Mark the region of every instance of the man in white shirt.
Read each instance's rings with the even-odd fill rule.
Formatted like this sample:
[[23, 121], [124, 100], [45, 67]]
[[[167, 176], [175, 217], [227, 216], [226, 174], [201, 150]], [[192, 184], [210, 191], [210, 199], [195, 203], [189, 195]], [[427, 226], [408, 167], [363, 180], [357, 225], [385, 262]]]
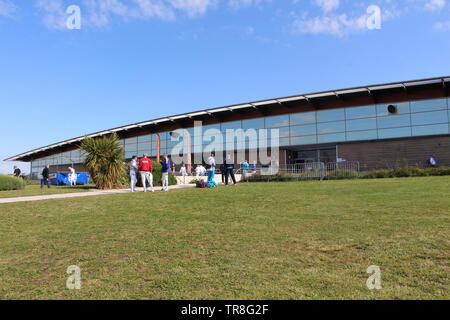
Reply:
[[137, 179], [136, 172], [138, 168], [137, 160], [137, 156], [133, 156], [130, 163], [130, 170], [131, 188], [131, 192], [135, 192], [136, 185], [137, 183]]
[[200, 165], [197, 165], [195, 169], [196, 177], [197, 177], [201, 176], [202, 170]]
[[69, 173], [68, 177], [70, 185], [73, 186], [71, 185], [76, 185], [77, 177], [76, 173], [74, 168], [70, 167], [67, 169], [69, 169]]
[[180, 173], [183, 177], [187, 175], [187, 171], [185, 166], [184, 163], [180, 169]]

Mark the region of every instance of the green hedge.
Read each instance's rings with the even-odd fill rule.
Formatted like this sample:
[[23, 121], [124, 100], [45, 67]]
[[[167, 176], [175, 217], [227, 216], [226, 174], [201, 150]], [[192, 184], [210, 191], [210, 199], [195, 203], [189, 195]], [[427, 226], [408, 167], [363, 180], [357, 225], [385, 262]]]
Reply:
[[357, 171], [353, 170], [339, 170], [341, 169], [330, 172], [329, 172], [325, 175], [324, 179], [331, 180], [336, 180], [351, 179], [355, 179], [359, 178], [360, 174]]
[[398, 168], [391, 170], [376, 170], [362, 173], [359, 178], [366, 179], [392, 178], [411, 177], [437, 176], [446, 176], [450, 175], [450, 167], [431, 168], [427, 168], [423, 169], [415, 167], [401, 167], [403, 168]]
[[[158, 186], [162, 186], [162, 172], [161, 174], [162, 168], [161, 163], [155, 162], [157, 161], [152, 161], [153, 171], [153, 184], [155, 187]], [[175, 177], [174, 177], [172, 173], [170, 173], [169, 176], [169, 185], [177, 185], [177, 181]], [[142, 182], [141, 177], [139, 171], [137, 174], [137, 185], [138, 187], [142, 187]]]
[[305, 173], [305, 175], [301, 174], [293, 174], [282, 172], [278, 172], [277, 174], [271, 175], [263, 175], [259, 173], [254, 174], [248, 177], [245, 181], [252, 182], [258, 182], [277, 181], [282, 181], [280, 182], [298, 180], [308, 177]]
[[23, 179], [10, 176], [2, 175], [0, 175], [0, 191], [15, 190], [21, 190], [25, 188], [25, 182]]
[[[361, 174], [355, 171], [341, 170], [326, 173], [324, 179], [330, 180], [351, 179], [372, 179], [391, 178], [414, 177], [437, 176], [450, 176], [450, 167], [430, 168], [423, 169], [415, 167], [403, 167], [390, 170], [377, 170], [365, 172]], [[280, 172], [275, 175], [267, 175], [255, 174], [249, 177], [248, 182], [285, 181], [311, 179], [308, 173], [300, 174], [292, 174]]]

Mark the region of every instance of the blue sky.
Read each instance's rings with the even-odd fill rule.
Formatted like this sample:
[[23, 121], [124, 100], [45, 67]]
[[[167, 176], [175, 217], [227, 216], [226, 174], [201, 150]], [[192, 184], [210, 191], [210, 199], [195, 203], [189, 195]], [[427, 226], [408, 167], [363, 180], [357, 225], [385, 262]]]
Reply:
[[[340, 0], [70, 0], [0, 0], [0, 106], [2, 121], [0, 129], [0, 159], [52, 143], [112, 127], [195, 110], [268, 98], [369, 84], [450, 75], [450, 0], [372, 0], [368, 1]], [[81, 11], [81, 30], [68, 30], [65, 23], [69, 16], [65, 9], [71, 5], [78, 5]], [[369, 30], [366, 25], [369, 5], [377, 5], [381, 10], [381, 29]], [[0, 173], [10, 173], [13, 164], [0, 162]], [[29, 166], [20, 164], [27, 171]]]

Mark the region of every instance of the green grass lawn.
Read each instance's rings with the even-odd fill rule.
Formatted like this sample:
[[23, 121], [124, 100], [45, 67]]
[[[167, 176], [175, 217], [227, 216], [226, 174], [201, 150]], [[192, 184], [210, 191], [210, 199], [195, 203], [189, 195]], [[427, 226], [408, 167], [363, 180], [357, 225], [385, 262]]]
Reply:
[[51, 186], [50, 190], [47, 186], [41, 189], [39, 185], [28, 185], [22, 190], [0, 191], [0, 198], [26, 197], [31, 196], [35, 196], [55, 194], [68, 193], [81, 192], [88, 191], [96, 187], [94, 185], [78, 186]]
[[[450, 177], [430, 177], [400, 179], [243, 184], [215, 189], [187, 189], [168, 192], [124, 194], [74, 199], [63, 199], [0, 205], [0, 298], [79, 299], [389, 299], [448, 299], [450, 290]], [[366, 286], [367, 268], [370, 264], [380, 266], [382, 273], [382, 290], [369, 291]], [[81, 267], [82, 290], [66, 290], [67, 269], [71, 264]]]

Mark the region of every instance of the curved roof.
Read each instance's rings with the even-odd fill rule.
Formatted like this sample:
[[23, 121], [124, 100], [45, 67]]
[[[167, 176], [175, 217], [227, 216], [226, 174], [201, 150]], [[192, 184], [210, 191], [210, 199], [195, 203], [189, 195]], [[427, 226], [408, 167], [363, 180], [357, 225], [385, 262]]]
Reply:
[[42, 152], [70, 145], [81, 141], [87, 137], [97, 137], [113, 133], [118, 133], [132, 129], [141, 127], [173, 122], [177, 120], [186, 119], [191, 119], [198, 116], [210, 116], [216, 113], [227, 112], [232, 112], [235, 110], [249, 108], [256, 108], [264, 106], [302, 100], [309, 101], [320, 98], [332, 97], [362, 93], [367, 93], [371, 95], [376, 92], [399, 88], [407, 89], [408, 87], [436, 85], [441, 83], [445, 89], [449, 86], [450, 76], [440, 77], [389, 83], [356, 87], [351, 88], [319, 92], [297, 95], [251, 102], [209, 109], [202, 110], [176, 115], [140, 122], [97, 132], [52, 144], [16, 155], [6, 159], [3, 161], [25, 161], [31, 157], [35, 156]]

